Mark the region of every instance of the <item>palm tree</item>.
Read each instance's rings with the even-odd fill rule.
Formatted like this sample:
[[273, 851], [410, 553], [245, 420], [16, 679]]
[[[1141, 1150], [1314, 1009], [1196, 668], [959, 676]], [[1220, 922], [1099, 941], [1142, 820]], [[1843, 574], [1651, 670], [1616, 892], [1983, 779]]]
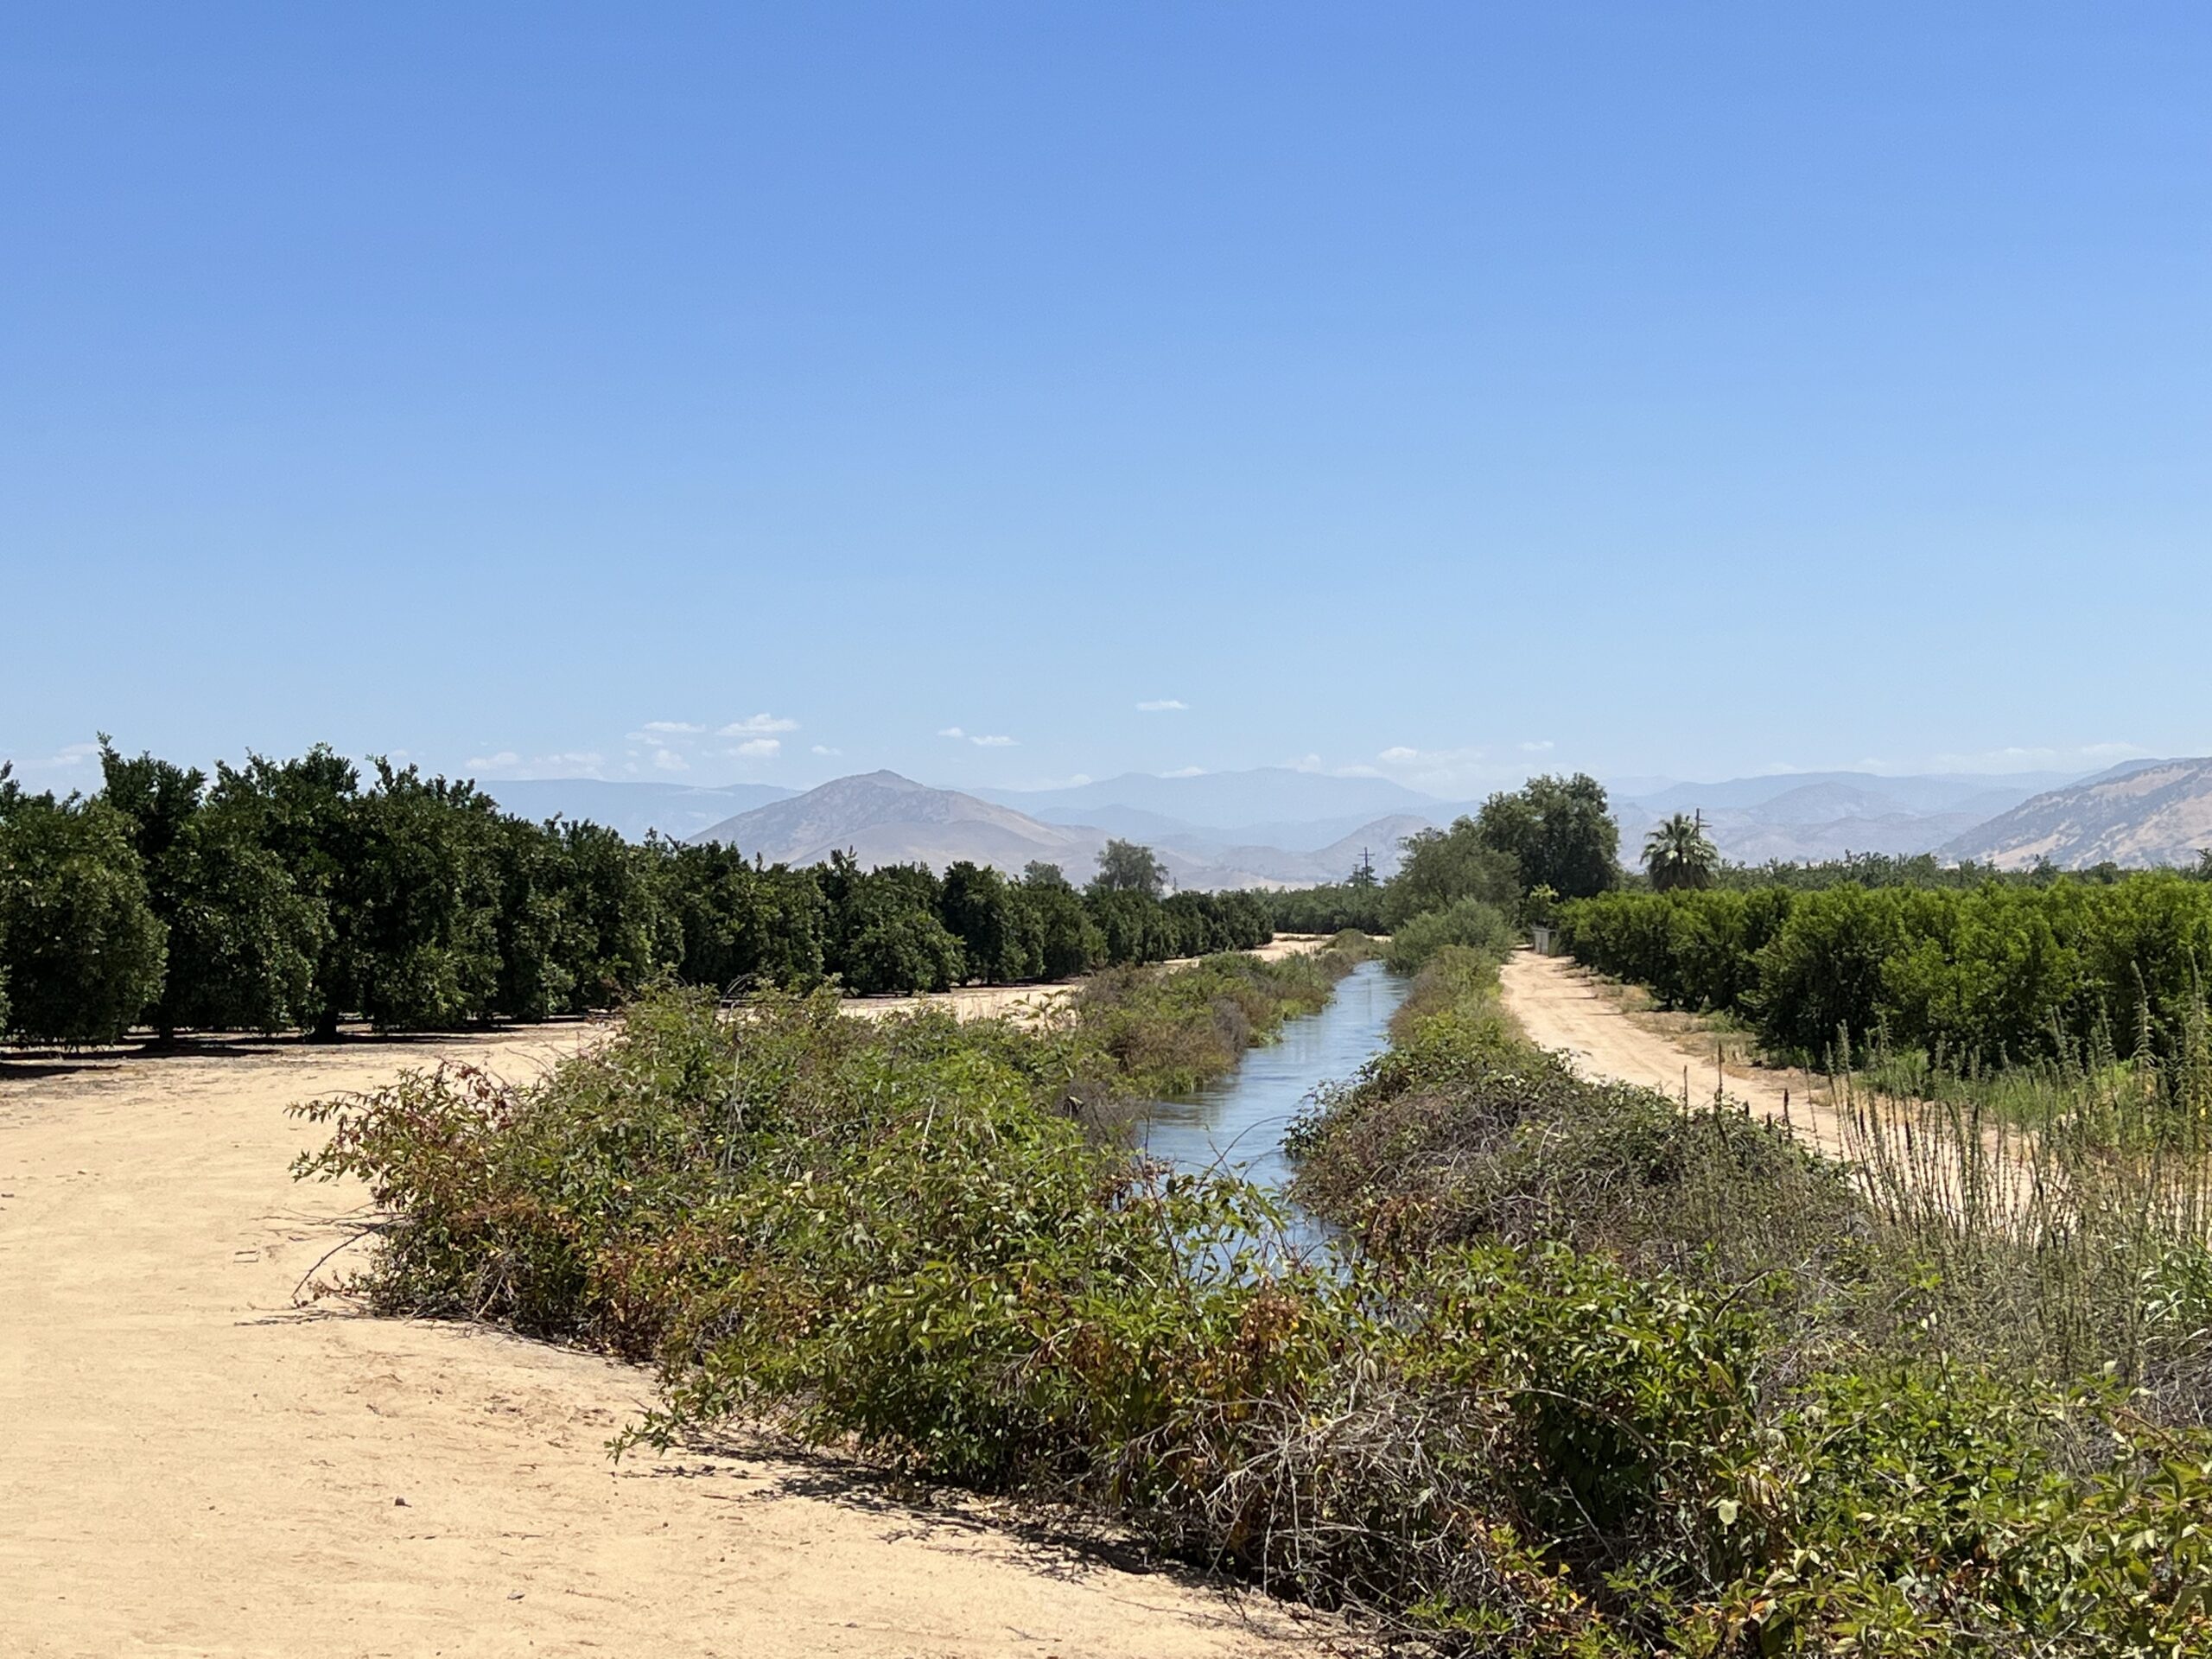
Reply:
[[1720, 861], [1719, 851], [1702, 829], [1701, 811], [1695, 817], [1677, 812], [1659, 824], [1646, 838], [1643, 857], [1643, 866], [1655, 888], [1662, 891], [1709, 887]]

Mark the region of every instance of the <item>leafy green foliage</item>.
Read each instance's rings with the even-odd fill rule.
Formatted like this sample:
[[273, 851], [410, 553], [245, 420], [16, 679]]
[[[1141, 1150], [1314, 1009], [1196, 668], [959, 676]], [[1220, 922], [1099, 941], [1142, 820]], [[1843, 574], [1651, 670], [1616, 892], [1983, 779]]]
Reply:
[[[1586, 1585], [1610, 1628], [1644, 1649], [1694, 1653], [2184, 1654], [2212, 1640], [2212, 1608], [2196, 1584], [2212, 1544], [2197, 1515], [2212, 1475], [2203, 1389], [2212, 1358], [2202, 1136], [2133, 1156], [2109, 1122], [2069, 1152], [2053, 1132], [2020, 1180], [1988, 1171], [1982, 1125], [1922, 1117], [1863, 1133], [1871, 1171], [1859, 1178], [1729, 1109], [1691, 1111], [1646, 1090], [1581, 1082], [1558, 1058], [1528, 1050], [1497, 1015], [1492, 963], [1466, 952], [1435, 958], [1405, 1006], [1397, 1047], [1300, 1128], [1300, 1196], [1351, 1231], [1427, 1308], [1450, 1304], [1471, 1263], [1483, 1274], [1456, 1325], [1480, 1335], [1439, 1363], [1512, 1392], [1527, 1436], [1512, 1466], [1522, 1513]], [[2212, 1095], [2212, 1060], [2196, 1042], [2167, 1103], [2130, 1121], [2155, 1127], [2197, 1119]], [[1889, 1122], [1894, 1109], [1867, 1105], [1853, 1122]]]
[[1516, 859], [1523, 887], [1548, 887], [1564, 898], [1580, 898], [1605, 892], [1619, 886], [1618, 827], [1611, 817], [1605, 789], [1592, 778], [1580, 773], [1567, 779], [1546, 774], [1531, 779], [1518, 791], [1494, 793], [1483, 805], [1474, 823], [1482, 842]]
[[1425, 911], [1400, 924], [1390, 936], [1385, 956], [1390, 969], [1400, 973], [1414, 973], [1440, 950], [1459, 946], [1502, 958], [1518, 941], [1518, 932], [1505, 909], [1480, 899], [1465, 898], [1440, 909]]
[[167, 931], [167, 963], [160, 994], [144, 1016], [166, 1035], [183, 1026], [277, 1032], [308, 1018], [315, 962], [329, 933], [327, 909], [318, 899], [302, 893], [280, 860], [258, 841], [257, 819], [228, 797], [218, 804], [205, 798], [206, 778], [145, 754], [127, 760], [103, 738], [104, 799], [126, 817], [148, 886], [149, 904]]
[[29, 796], [0, 775], [0, 811], [17, 824], [5, 843], [13, 938], [0, 944], [0, 989], [14, 1008], [0, 1032], [53, 1041], [111, 1040], [136, 1022], [179, 1029], [308, 1029], [327, 1038], [350, 1016], [390, 1029], [446, 1028], [504, 1018], [530, 1020], [613, 1007], [664, 976], [738, 995], [837, 982], [855, 994], [897, 994], [1072, 976], [1096, 968], [1255, 948], [1273, 938], [1273, 918], [1258, 895], [1186, 893], [1160, 899], [1160, 869], [1150, 849], [1117, 842], [1103, 880], [1079, 893], [1054, 866], [1033, 864], [1019, 881], [967, 862], [938, 877], [922, 865], [863, 870], [848, 855], [814, 868], [766, 868], [726, 848], [634, 844], [594, 824], [515, 819], [473, 785], [378, 762], [369, 777], [325, 747], [285, 762], [257, 756], [207, 778], [145, 754], [127, 760], [103, 738], [104, 793], [92, 804]]
[[1447, 830], [1424, 830], [1403, 839], [1400, 870], [1385, 887], [1382, 906], [1383, 928], [1393, 931], [1424, 912], [1440, 912], [1469, 900], [1503, 908], [1513, 906], [1522, 892], [1522, 869], [1516, 855], [1496, 845], [1474, 820], [1462, 817]]
[[2044, 885], [1986, 883], [1968, 890], [1842, 886], [1801, 893], [1785, 889], [1612, 894], [1565, 906], [1560, 919], [1566, 948], [1592, 968], [1646, 984], [1668, 1005], [1726, 1010], [1751, 1020], [1773, 1052], [1819, 1057], [1841, 1040], [1862, 1047], [1876, 1040], [1990, 1065], [2079, 1050], [2133, 1028], [2140, 1009], [2154, 1046], [2167, 1050], [2201, 995], [2201, 975], [2212, 959], [2212, 889], [2173, 873], [2151, 872], [2107, 883], [2061, 877]]
[[1157, 899], [1166, 885], [1166, 872], [1151, 849], [1122, 839], [1109, 839], [1099, 855], [1093, 887], [1098, 891], [1134, 893]]
[[1027, 866], [1020, 886], [1022, 896], [1036, 921], [1039, 976], [1048, 980], [1066, 979], [1109, 958], [1105, 939], [1088, 908], [1057, 866], [1034, 861]]
[[1643, 868], [1654, 888], [1662, 892], [1711, 887], [1721, 860], [1718, 849], [1704, 831], [1700, 818], [1677, 811], [1652, 830], [1646, 837], [1643, 856]]
[[0, 973], [8, 999], [8, 1029], [21, 1039], [66, 1044], [100, 1043], [115, 1039], [157, 995], [162, 982], [167, 931], [151, 907], [142, 861], [132, 843], [133, 822], [104, 800], [57, 802], [50, 793], [28, 794], [10, 785], [0, 788]]
[[169, 922], [167, 972], [150, 1017], [163, 1032], [188, 1027], [276, 1032], [306, 1024], [312, 1008], [314, 967], [330, 932], [327, 914], [321, 902], [302, 894], [278, 858], [252, 838], [250, 826], [235, 812], [210, 808], [196, 813], [156, 869], [156, 890], [168, 902]]
[[829, 969], [829, 906], [814, 872], [756, 866], [728, 845], [684, 845], [661, 852], [657, 868], [661, 905], [674, 937], [677, 976], [685, 982], [734, 993], [767, 987], [806, 989], [819, 984]]

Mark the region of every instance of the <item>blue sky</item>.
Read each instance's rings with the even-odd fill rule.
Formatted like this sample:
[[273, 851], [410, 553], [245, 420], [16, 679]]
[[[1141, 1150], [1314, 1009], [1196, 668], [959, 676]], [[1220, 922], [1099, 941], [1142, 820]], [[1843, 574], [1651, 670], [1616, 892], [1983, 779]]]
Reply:
[[1380, 772], [1452, 795], [1550, 766], [1703, 778], [1777, 767], [2090, 768], [2125, 753], [2212, 752], [2204, 654], [2212, 583], [2212, 13], [2197, 5], [1310, 6], [1273, 4], [351, 8], [17, 4], [0, 25], [0, 753], [41, 782], [81, 779], [92, 732], [194, 760], [329, 741], [454, 771], [803, 783], [878, 764], [957, 785], [1281, 763]]

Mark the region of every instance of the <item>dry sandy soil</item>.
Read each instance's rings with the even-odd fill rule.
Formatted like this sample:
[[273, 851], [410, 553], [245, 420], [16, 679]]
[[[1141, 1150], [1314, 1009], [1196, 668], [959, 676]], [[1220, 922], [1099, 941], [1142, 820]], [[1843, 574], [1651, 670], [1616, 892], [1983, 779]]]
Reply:
[[1299, 1624], [1273, 1603], [1244, 1603], [967, 1503], [902, 1497], [858, 1470], [769, 1455], [758, 1447], [611, 1463], [603, 1444], [648, 1401], [648, 1375], [589, 1356], [461, 1326], [374, 1319], [335, 1305], [296, 1306], [295, 1287], [345, 1230], [359, 1191], [293, 1184], [287, 1166], [315, 1132], [284, 1116], [292, 1102], [384, 1081], [402, 1066], [462, 1058], [521, 1076], [586, 1035], [266, 1047], [213, 1056], [0, 1067], [0, 1651], [15, 1656], [257, 1655], [961, 1656], [1252, 1656], [1316, 1652], [1325, 1624]]
[[1710, 1101], [1717, 1086], [1758, 1116], [1785, 1122], [1826, 1152], [1842, 1156], [1844, 1145], [1840, 1126], [1809, 1075], [1732, 1063], [1717, 1068], [1712, 1046], [1699, 1048], [1638, 1024], [1628, 1015], [1620, 988], [1592, 976], [1567, 958], [1541, 956], [1523, 948], [1509, 957], [1501, 974], [1503, 1005], [1531, 1041], [1544, 1048], [1564, 1051], [1583, 1076], [1651, 1087], [1702, 1103]]

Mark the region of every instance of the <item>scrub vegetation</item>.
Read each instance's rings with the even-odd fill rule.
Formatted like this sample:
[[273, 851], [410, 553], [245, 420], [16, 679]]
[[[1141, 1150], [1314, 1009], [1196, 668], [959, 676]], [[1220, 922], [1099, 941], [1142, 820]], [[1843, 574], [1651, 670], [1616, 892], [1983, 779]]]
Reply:
[[[306, 1173], [365, 1177], [386, 1218], [365, 1288], [389, 1311], [486, 1319], [658, 1363], [664, 1404], [638, 1432], [664, 1440], [734, 1421], [861, 1451], [923, 1476], [1095, 1509], [1177, 1554], [1459, 1653], [1591, 1656], [1644, 1653], [2190, 1654], [2207, 1639], [2212, 1446], [2201, 1429], [2212, 1394], [2212, 1266], [2177, 1214], [2145, 1223], [2138, 1177], [2113, 1171], [2027, 1231], [1871, 1190], [1767, 1127], [1633, 1090], [1588, 1084], [1519, 1042], [1496, 1012], [1492, 957], [1452, 946], [1431, 957], [1389, 1053], [1304, 1127], [1300, 1196], [1346, 1230], [1344, 1251], [1319, 1258], [1294, 1245], [1279, 1197], [1232, 1179], [1161, 1171], [1098, 1130], [1100, 1100], [1187, 1076], [1170, 1027], [1231, 1033], [1313, 996], [1342, 960], [1144, 974], [1040, 1030], [923, 1013], [876, 1023], [842, 1017], [833, 999], [770, 999], [734, 1019], [698, 993], [664, 992], [633, 1006], [619, 1039], [526, 1089], [451, 1070], [311, 1109], [335, 1132]], [[2161, 1075], [2160, 1090], [2202, 1109], [2202, 1067]], [[2080, 1230], [2071, 1281], [2047, 1259], [2065, 1229]]]
[[642, 997], [611, 1040], [527, 1087], [448, 1069], [307, 1109], [333, 1136], [301, 1173], [369, 1183], [384, 1241], [359, 1286], [390, 1312], [487, 1319], [656, 1363], [663, 1402], [632, 1433], [664, 1442], [733, 1423], [858, 1451], [924, 1477], [1081, 1507], [1132, 1528], [1164, 1551], [1357, 1618], [1380, 1637], [1445, 1653], [1586, 1659], [1634, 1655], [2189, 1656], [2212, 1650], [2212, 1185], [2205, 1177], [2212, 1053], [2202, 1000], [2140, 1004], [2133, 1049], [2041, 1074], [2047, 1110], [2034, 1134], [1838, 1079], [1853, 1158], [1838, 1163], [1736, 1110], [1586, 1080], [1523, 1041], [1498, 1009], [1496, 969], [1514, 922], [1560, 902], [1471, 819], [1419, 844], [1380, 899], [1419, 961], [1388, 1052], [1320, 1100], [1292, 1135], [1296, 1200], [1338, 1230], [1321, 1248], [1274, 1192], [1152, 1165], [1113, 1133], [1116, 1101], [1194, 1082], [1324, 996], [1352, 954], [1103, 975], [1044, 1024], [845, 1017], [833, 998], [767, 995], [737, 1014], [678, 988]]

